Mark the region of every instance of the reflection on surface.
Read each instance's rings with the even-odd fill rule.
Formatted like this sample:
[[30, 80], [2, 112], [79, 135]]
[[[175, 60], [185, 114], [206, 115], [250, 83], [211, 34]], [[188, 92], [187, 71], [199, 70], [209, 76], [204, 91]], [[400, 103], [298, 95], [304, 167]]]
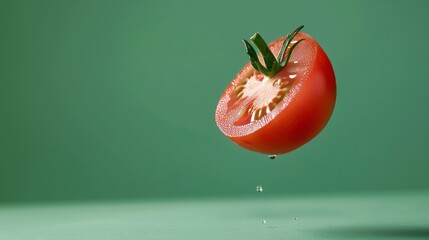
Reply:
[[336, 237], [341, 238], [360, 238], [358, 239], [378, 238], [382, 237], [389, 238], [396, 238], [405, 239], [403, 238], [429, 239], [429, 226], [352, 226], [348, 227], [344, 226], [340, 227], [321, 229], [315, 231], [315, 234], [320, 235], [328, 236], [332, 238]]

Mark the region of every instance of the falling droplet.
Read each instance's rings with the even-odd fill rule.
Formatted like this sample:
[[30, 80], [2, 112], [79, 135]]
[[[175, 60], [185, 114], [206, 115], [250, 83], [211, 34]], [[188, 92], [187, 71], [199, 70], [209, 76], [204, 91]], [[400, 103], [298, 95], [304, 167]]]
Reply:
[[259, 185], [257, 186], [256, 187], [256, 191], [259, 192], [263, 192], [263, 187]]
[[274, 160], [277, 158], [277, 155], [268, 155], [269, 159]]
[[263, 218], [261, 221], [262, 224], [265, 224], [266, 222], [265, 218], [264, 220]]

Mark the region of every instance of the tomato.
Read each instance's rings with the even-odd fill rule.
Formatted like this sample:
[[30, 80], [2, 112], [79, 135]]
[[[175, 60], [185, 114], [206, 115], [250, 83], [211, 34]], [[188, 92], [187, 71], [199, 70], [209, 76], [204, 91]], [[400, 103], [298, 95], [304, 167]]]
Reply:
[[[278, 56], [278, 60], [284, 62], [289, 53], [290, 59], [286, 60], [286, 65], [274, 74], [262, 74], [263, 67], [268, 68], [266, 56], [267, 52], [257, 46], [261, 53], [257, 57], [259, 61], [264, 60], [265, 64], [259, 69], [255, 71], [255, 59], [247, 64], [236, 76], [223, 92], [216, 109], [215, 120], [218, 127], [227, 137], [240, 146], [249, 150], [266, 154], [282, 154], [294, 150], [308, 142], [321, 132], [332, 115], [336, 98], [336, 85], [334, 72], [330, 61], [321, 47], [310, 35], [303, 33], [298, 33], [300, 29], [292, 36], [281, 37], [267, 46], [274, 56], [279, 54], [287, 37], [292, 45], [287, 47], [284, 56]], [[248, 47], [248, 53], [251, 57], [251, 52]]]

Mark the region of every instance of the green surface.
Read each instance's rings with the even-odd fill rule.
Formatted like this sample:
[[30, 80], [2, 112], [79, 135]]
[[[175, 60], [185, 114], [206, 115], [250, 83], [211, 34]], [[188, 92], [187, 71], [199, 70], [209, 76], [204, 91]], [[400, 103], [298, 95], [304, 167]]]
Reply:
[[[395, 189], [428, 189], [427, 137], [429, 133], [428, 89], [429, 21], [429, 1], [379, 1], [369, 0], [291, 1], [283, 0], [263, 1], [263, 7], [260, 0], [222, 1], [132, 1], [94, 0], [58, 1], [0, 0], [0, 202], [62, 200], [221, 196], [251, 196], [246, 188], [259, 184], [270, 186], [276, 194], [314, 193]], [[328, 126], [314, 141], [275, 162], [269, 162], [265, 156], [238, 148], [220, 133], [214, 122], [214, 113], [218, 98], [228, 83], [248, 60], [241, 38], [247, 39], [258, 31], [270, 42], [302, 24], [306, 25], [303, 30], [318, 40], [332, 61], [338, 81], [338, 99], [336, 109]]]
[[[398, 192], [396, 193], [387, 193], [351, 195], [338, 195], [318, 197], [264, 197], [263, 192], [258, 200], [240, 199], [230, 200], [177, 200], [161, 201], [101, 203], [83, 203], [10, 206], [0, 208], [0, 240], [56, 240], [77, 239], [81, 240], [140, 239], [177, 239], [197, 240], [204, 239], [222, 240], [235, 239], [257, 240], [286, 239], [302, 240], [325, 239], [429, 239], [429, 192]], [[266, 219], [266, 223], [262, 224], [260, 219]]]

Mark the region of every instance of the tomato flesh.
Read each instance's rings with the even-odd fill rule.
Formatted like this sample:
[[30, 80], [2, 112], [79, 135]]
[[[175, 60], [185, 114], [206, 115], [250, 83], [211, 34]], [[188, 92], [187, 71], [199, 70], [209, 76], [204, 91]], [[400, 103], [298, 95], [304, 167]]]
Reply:
[[[267, 154], [281, 154], [289, 152], [305, 144], [317, 135], [326, 125], [333, 111], [336, 97], [336, 90], [335, 77], [331, 63], [319, 44], [310, 36], [304, 33], [298, 33], [292, 42], [305, 38], [294, 50], [288, 63], [276, 76], [269, 78], [254, 70], [250, 63], [245, 66], [227, 87], [219, 101], [216, 111], [216, 122], [220, 130], [233, 141], [244, 148], [254, 151]], [[285, 38], [280, 38], [269, 45], [272, 52], [277, 56]]]

